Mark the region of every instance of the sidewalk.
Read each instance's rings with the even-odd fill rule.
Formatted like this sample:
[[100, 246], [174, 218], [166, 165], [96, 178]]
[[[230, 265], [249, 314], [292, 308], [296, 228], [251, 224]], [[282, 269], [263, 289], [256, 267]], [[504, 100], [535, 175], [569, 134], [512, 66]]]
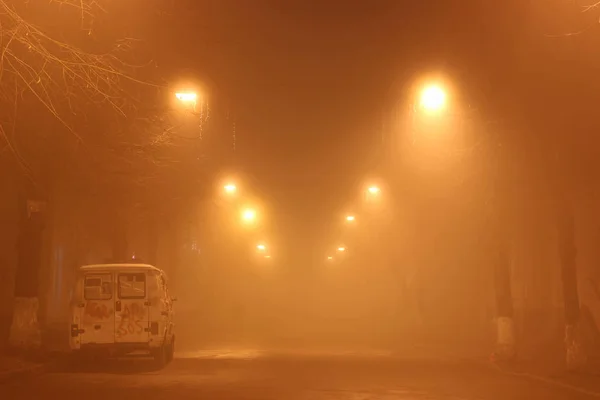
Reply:
[[594, 397], [600, 398], [600, 364], [594, 363], [584, 371], [573, 372], [567, 371], [566, 366], [564, 350], [561, 343], [557, 343], [550, 347], [546, 347], [544, 352], [539, 351], [531, 352], [523, 352], [518, 359], [510, 363], [495, 362], [491, 356], [494, 347], [489, 343], [462, 343], [458, 342], [452, 343], [447, 342], [442, 345], [438, 344], [425, 343], [418, 345], [406, 346], [394, 352], [396, 356], [405, 358], [432, 359], [461, 362], [465, 362], [495, 371], [497, 373], [513, 376], [516, 378], [532, 380], [560, 388]]
[[489, 364], [501, 373], [511, 375], [525, 379], [529, 379], [542, 382], [562, 388], [571, 390], [591, 396], [600, 398], [600, 368], [595, 364], [583, 371], [573, 372], [566, 369], [565, 360], [556, 356], [537, 360], [536, 361], [528, 359], [522, 360], [518, 360], [510, 364], [494, 363]]
[[19, 377], [43, 372], [47, 362], [37, 361], [30, 360], [15, 356], [5, 355], [0, 355], [0, 383], [6, 382]]
[[68, 352], [68, 337], [60, 325], [56, 327], [50, 326], [42, 331], [42, 338], [43, 344], [42, 348], [30, 351], [25, 351], [5, 349], [0, 349], [0, 384], [16, 378], [42, 373], [62, 360]]

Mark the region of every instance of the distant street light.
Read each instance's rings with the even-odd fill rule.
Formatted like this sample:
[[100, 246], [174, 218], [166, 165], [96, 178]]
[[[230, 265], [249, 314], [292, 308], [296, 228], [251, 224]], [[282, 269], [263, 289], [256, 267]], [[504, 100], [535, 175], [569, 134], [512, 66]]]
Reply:
[[372, 195], [376, 195], [380, 193], [381, 191], [381, 189], [377, 186], [372, 186], [367, 189], [368, 193]]
[[226, 194], [231, 194], [229, 195], [236, 193], [237, 189], [236, 185], [231, 183], [224, 185], [224, 187], [223, 188]]
[[381, 193], [382, 191], [381, 187], [377, 185], [372, 185], [367, 187], [365, 191], [363, 192], [364, 200], [367, 203], [373, 205], [381, 203], [382, 199]]
[[255, 247], [260, 251], [264, 251], [266, 250], [266, 246], [264, 244], [260, 244]]
[[347, 216], [346, 217], [346, 221], [351, 222], [355, 221], [355, 216], [353, 215], [349, 215]]
[[264, 258], [269, 259], [271, 258], [271, 255], [265, 255]]
[[257, 215], [256, 210], [249, 208], [243, 210], [241, 215], [242, 219], [242, 221], [249, 224], [249, 223], [253, 223], [256, 221]]
[[343, 252], [346, 251], [346, 248], [342, 246], [338, 247], [337, 251], [339, 252]]
[[333, 260], [333, 256], [327, 256], [327, 260], [330, 261], [332, 261]]
[[441, 86], [437, 85], [430, 85], [425, 87], [421, 93], [420, 98], [420, 105], [425, 111], [434, 112], [441, 111], [446, 105], [447, 95], [445, 90]]
[[177, 92], [175, 95], [178, 100], [185, 103], [196, 103], [198, 97], [196, 93], [192, 92]]

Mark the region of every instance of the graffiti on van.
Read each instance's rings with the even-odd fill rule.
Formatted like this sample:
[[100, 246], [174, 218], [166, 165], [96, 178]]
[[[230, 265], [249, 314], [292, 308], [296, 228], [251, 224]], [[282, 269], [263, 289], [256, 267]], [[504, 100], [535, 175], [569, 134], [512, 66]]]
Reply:
[[121, 313], [121, 320], [116, 332], [117, 336], [120, 337], [126, 336], [130, 334], [139, 334], [145, 331], [142, 323], [145, 318], [145, 306], [141, 303], [132, 303], [130, 304], [124, 305], [123, 310]]
[[110, 318], [113, 313], [113, 308], [109, 309], [106, 304], [102, 303], [94, 302], [87, 302], [84, 313], [84, 317], [90, 317], [94, 319], [99, 319], [101, 320]]

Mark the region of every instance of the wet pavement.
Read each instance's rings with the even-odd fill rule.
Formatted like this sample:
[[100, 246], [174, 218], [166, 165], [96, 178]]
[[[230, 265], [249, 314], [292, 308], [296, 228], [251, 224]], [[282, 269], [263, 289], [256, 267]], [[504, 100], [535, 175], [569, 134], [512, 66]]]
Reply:
[[16, 379], [0, 385], [0, 399], [74, 398], [87, 400], [154, 399], [278, 399], [282, 400], [307, 399], [323, 400], [327, 399], [352, 400], [380, 399], [425, 400], [488, 400], [513, 399], [576, 400], [596, 397], [591, 393], [583, 393], [546, 382], [508, 375], [476, 363], [461, 361], [396, 357], [383, 353], [362, 354], [305, 352], [267, 353], [251, 350], [213, 351], [182, 354], [163, 369], [157, 370], [146, 359], [112, 361], [93, 366], [78, 367], [62, 364], [43, 374]]

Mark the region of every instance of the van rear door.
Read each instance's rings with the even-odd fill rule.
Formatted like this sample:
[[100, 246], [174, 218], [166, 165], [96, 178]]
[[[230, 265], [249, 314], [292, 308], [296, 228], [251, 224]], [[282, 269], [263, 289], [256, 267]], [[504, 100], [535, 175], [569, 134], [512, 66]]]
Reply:
[[114, 343], [114, 328], [115, 324], [114, 311], [114, 291], [113, 274], [109, 272], [97, 272], [84, 274], [84, 300], [81, 318], [81, 344], [101, 344]]
[[117, 299], [115, 303], [115, 341], [122, 343], [143, 343], [148, 342], [150, 337], [149, 326], [149, 314], [148, 291], [147, 277], [145, 272], [119, 272], [117, 275]]

